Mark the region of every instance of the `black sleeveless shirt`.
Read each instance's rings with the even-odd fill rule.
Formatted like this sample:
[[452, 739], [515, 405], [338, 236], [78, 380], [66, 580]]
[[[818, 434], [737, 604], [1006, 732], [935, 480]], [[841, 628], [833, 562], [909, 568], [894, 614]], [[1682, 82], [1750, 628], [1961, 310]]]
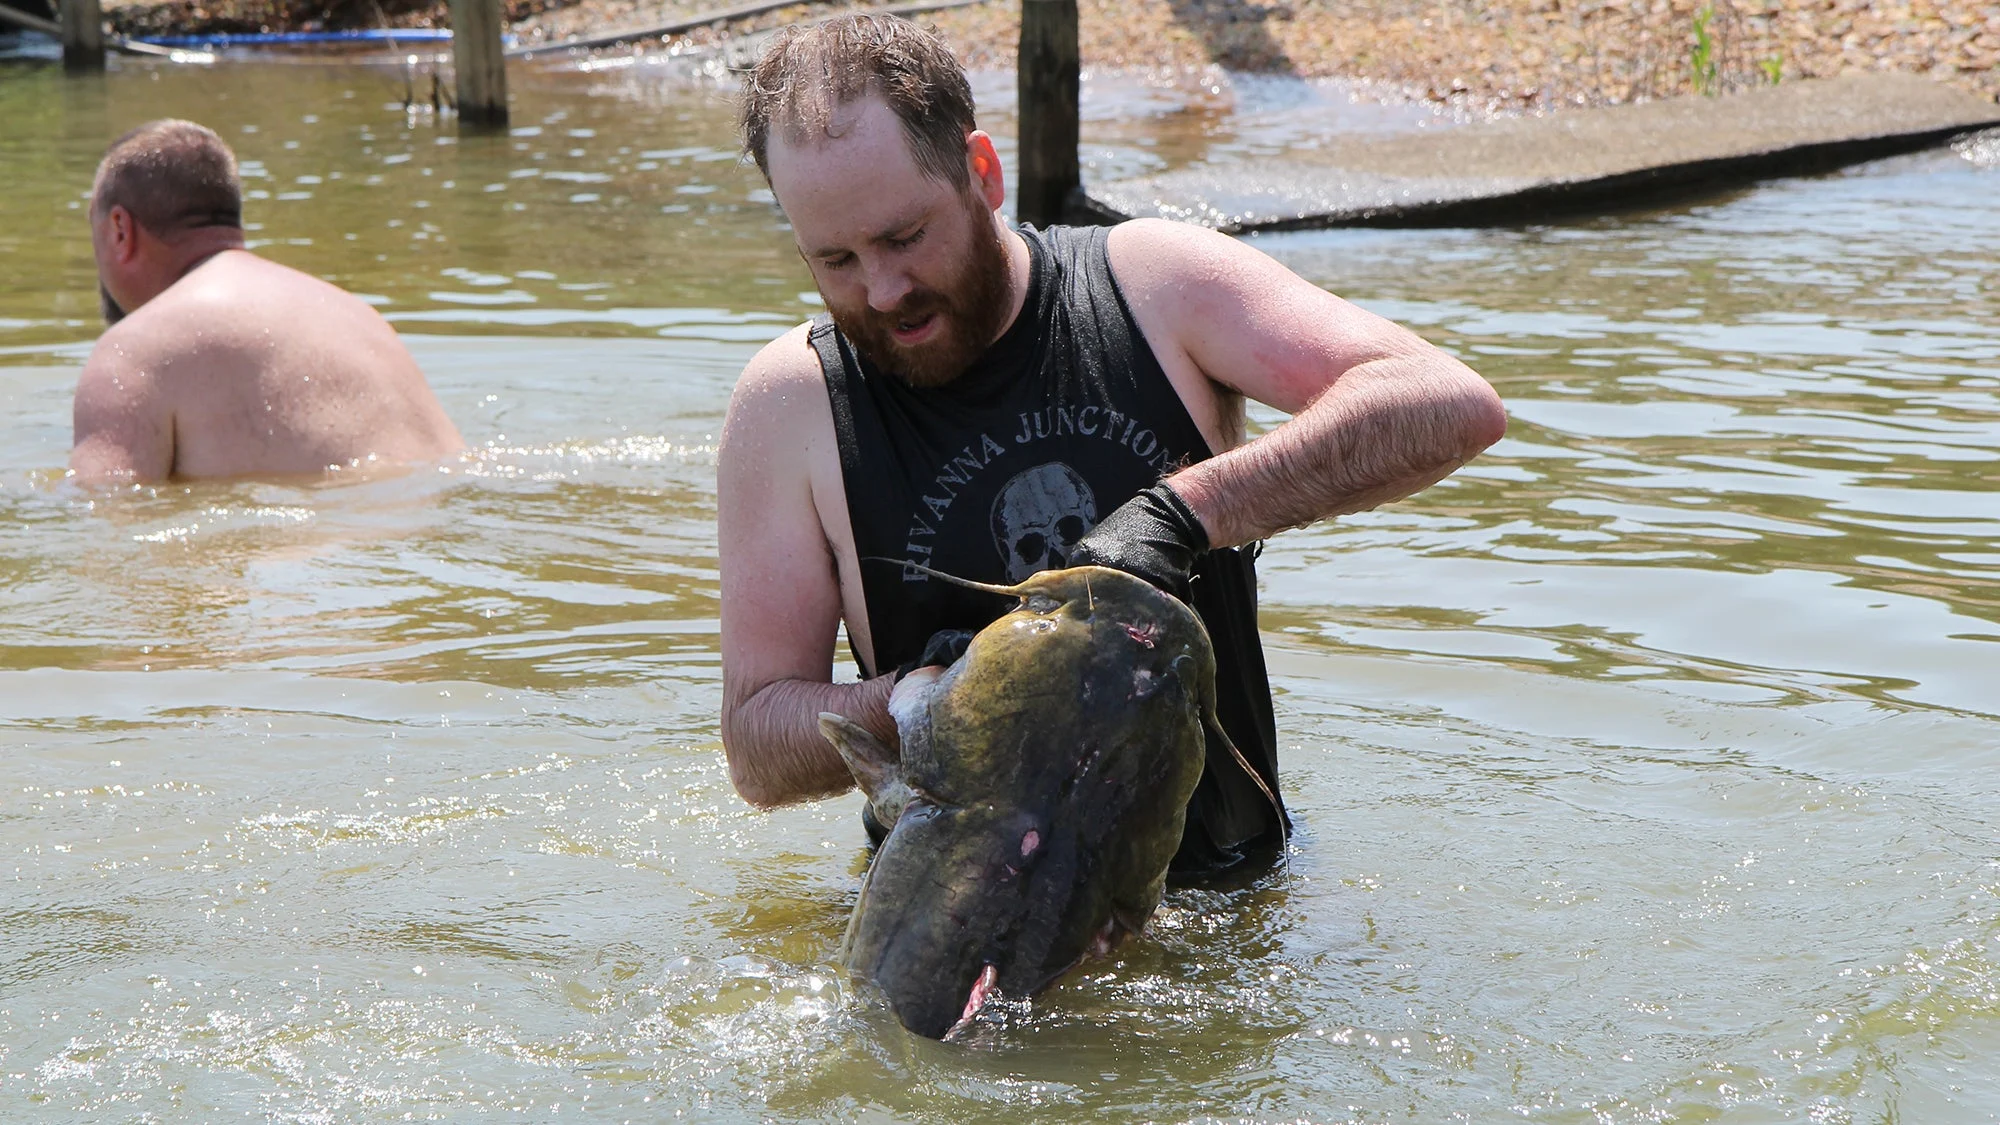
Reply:
[[[1018, 319], [964, 375], [943, 387], [919, 389], [879, 370], [823, 314], [809, 332], [828, 386], [876, 664], [856, 658], [866, 676], [918, 657], [933, 632], [947, 628], [978, 630], [1010, 608], [1013, 600], [940, 582], [898, 564], [907, 560], [968, 579], [1011, 584], [1043, 569], [1067, 566], [1069, 550], [1100, 518], [1163, 476], [1210, 455], [1204, 439], [1138, 328], [1112, 277], [1106, 246], [1108, 228], [1020, 228], [1033, 259], [1028, 293]], [[1203, 555], [1194, 572], [1189, 600], [1209, 631], [1218, 663], [1218, 718], [1234, 744], [1277, 793], [1274, 722], [1257, 621], [1253, 551], [1223, 548]], [[1220, 870], [1278, 843], [1280, 814], [1211, 735], [1204, 774], [1191, 801], [1175, 873], [1190, 876]]]

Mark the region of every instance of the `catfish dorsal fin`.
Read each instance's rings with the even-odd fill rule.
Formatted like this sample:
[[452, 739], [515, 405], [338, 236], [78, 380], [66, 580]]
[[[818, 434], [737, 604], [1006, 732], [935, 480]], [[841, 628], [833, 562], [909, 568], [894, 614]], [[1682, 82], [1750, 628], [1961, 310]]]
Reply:
[[916, 571], [939, 580], [966, 588], [1011, 597], [1023, 597], [1019, 587], [985, 583], [963, 578], [911, 561], [878, 556], [865, 556], [858, 561], [888, 563]]

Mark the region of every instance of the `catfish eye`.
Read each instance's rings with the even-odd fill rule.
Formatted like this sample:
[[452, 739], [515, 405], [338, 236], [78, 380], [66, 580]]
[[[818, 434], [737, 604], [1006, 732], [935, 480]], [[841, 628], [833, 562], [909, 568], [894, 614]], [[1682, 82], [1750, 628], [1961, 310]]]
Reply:
[[1043, 593], [1030, 594], [1025, 600], [1024, 606], [1029, 612], [1044, 615], [1053, 613], [1061, 607], [1063, 603], [1055, 598]]

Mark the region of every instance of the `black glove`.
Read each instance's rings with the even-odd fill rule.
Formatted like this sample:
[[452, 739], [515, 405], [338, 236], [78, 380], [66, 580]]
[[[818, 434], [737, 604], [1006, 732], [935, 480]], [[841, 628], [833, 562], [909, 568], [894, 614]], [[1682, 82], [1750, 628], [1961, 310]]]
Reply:
[[897, 666], [894, 682], [899, 682], [911, 672], [921, 667], [936, 665], [948, 666], [956, 662], [965, 652], [976, 633], [970, 630], [945, 629], [935, 632], [929, 639], [920, 657]]
[[1188, 596], [1190, 577], [1196, 558], [1210, 547], [1208, 535], [1192, 509], [1164, 481], [1140, 493], [1110, 513], [1074, 545], [1068, 559], [1070, 565], [1098, 565], [1124, 570], [1183, 600]]

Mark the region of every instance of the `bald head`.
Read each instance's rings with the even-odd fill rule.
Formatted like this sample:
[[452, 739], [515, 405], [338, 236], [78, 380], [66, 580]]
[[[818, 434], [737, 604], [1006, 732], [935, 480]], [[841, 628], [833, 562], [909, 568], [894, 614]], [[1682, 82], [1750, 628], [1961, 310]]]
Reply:
[[165, 118], [142, 125], [113, 142], [99, 166], [93, 185], [90, 215], [94, 224], [116, 207], [123, 207], [139, 225], [158, 238], [172, 242], [191, 230], [215, 227], [240, 228], [242, 191], [235, 157], [227, 145], [211, 130], [192, 122]]

